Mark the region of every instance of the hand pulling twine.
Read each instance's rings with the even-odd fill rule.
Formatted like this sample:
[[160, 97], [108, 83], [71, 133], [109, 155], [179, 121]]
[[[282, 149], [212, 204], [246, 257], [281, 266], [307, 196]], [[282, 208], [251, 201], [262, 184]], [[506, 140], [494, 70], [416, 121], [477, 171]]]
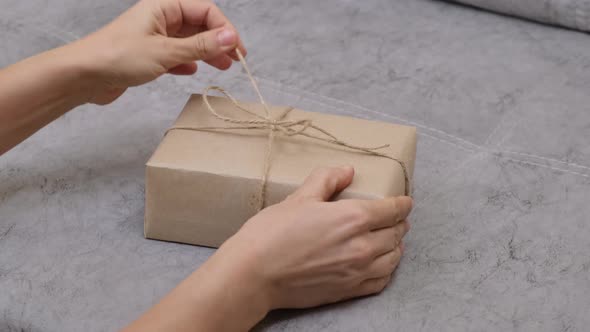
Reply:
[[[396, 162], [402, 167], [405, 183], [405, 195], [409, 195], [409, 177], [405, 163], [398, 159], [378, 151], [391, 146], [388, 144], [375, 147], [365, 147], [352, 145], [341, 140], [326, 130], [314, 124], [310, 119], [290, 120], [285, 120], [286, 116], [295, 108], [289, 107], [279, 114], [278, 118], [273, 118], [269, 108], [260, 91], [256, 81], [251, 73], [241, 52], [236, 48], [237, 55], [265, 111], [264, 117], [242, 106], [235, 98], [222, 88], [217, 86], [210, 86], [204, 89], [202, 99], [210, 113], [217, 118], [227, 123], [239, 124], [235, 126], [204, 127], [176, 126], [168, 129], [166, 133], [175, 130], [207, 131], [212, 130], [239, 130], [268, 129], [268, 136], [266, 154], [257, 199], [257, 211], [263, 210], [265, 204], [266, 190], [271, 161], [273, 145], [277, 131], [287, 136], [302, 136], [359, 151], [372, 155], [386, 158]], [[249, 114], [255, 118], [248, 120], [244, 120], [221, 115], [213, 108], [208, 99], [208, 95], [211, 90], [218, 91], [231, 101], [235, 108]], [[311, 133], [310, 130], [315, 130], [316, 134]]]

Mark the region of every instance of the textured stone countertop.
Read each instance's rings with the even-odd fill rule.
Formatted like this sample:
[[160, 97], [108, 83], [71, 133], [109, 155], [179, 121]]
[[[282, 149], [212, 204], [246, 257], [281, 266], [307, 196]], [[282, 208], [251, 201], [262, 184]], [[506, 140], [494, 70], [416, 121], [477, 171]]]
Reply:
[[[418, 126], [419, 136], [413, 228], [406, 241], [407, 250], [392, 284], [380, 295], [313, 310], [274, 312], [256, 328], [261, 331], [584, 331], [590, 325], [590, 87], [590, 37], [586, 34], [540, 25], [441, 2], [425, 0], [232, 0], [221, 0], [219, 4], [239, 28], [249, 49], [249, 62], [269, 102], [311, 110]], [[85, 106], [61, 118], [0, 158], [0, 331], [113, 331], [136, 317], [209, 257], [213, 250], [143, 239], [144, 164], [190, 95], [211, 83], [222, 85], [240, 97], [255, 98], [238, 67], [221, 74], [203, 66], [198, 78], [168, 77], [129, 92], [110, 107]], [[133, 3], [129, 0], [0, 0], [0, 66], [73, 40], [103, 25]]]

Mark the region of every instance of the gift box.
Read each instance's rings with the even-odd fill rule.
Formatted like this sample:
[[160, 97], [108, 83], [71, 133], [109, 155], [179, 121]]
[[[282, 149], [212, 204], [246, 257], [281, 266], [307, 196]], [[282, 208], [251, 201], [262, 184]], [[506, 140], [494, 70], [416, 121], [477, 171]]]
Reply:
[[[409, 194], [416, 152], [416, 131], [414, 127], [304, 111], [281, 106], [268, 106], [258, 103], [239, 103], [241, 110], [236, 107], [237, 101], [223, 97], [209, 97], [204, 99], [202, 95], [192, 95], [173, 127], [165, 136], [146, 166], [145, 211], [144, 235], [148, 238], [213, 247], [217, 247], [239, 230], [246, 221], [258, 212], [260, 200], [264, 198], [264, 206], [275, 204], [297, 189], [314, 168], [347, 165], [354, 166], [355, 176], [351, 185], [334, 199], [352, 198], [372, 199]], [[278, 122], [266, 123], [261, 120], [265, 111]], [[370, 147], [388, 145], [375, 151]], [[265, 191], [260, 193], [262, 183]]]

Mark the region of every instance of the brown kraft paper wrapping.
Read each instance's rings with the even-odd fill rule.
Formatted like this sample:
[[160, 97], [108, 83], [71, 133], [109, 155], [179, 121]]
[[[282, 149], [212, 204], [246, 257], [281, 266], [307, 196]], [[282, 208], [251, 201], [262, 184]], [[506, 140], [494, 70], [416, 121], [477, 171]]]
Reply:
[[[228, 238], [238, 231], [242, 224], [257, 213], [256, 203], [268, 145], [268, 131], [263, 129], [249, 130], [220, 130], [198, 131], [180, 129], [169, 131], [146, 165], [146, 205], [144, 231], [147, 238], [214, 247], [218, 247]], [[273, 143], [265, 197], [266, 205], [272, 205], [281, 201], [298, 187], [314, 168], [347, 165], [355, 167], [355, 176], [352, 184], [335, 199], [350, 198], [371, 199], [402, 195], [405, 191], [405, 181], [401, 165], [396, 161], [301, 136], [286, 136], [278, 134]], [[385, 144], [391, 145], [380, 151], [405, 163], [410, 181], [413, 174], [416, 150], [416, 129], [412, 127], [340, 116], [308, 112], [295, 109], [288, 114], [288, 119], [311, 119], [314, 124], [327, 130], [344, 141], [359, 146], [379, 146]], [[205, 106], [201, 95], [193, 95], [175, 123], [175, 127], [226, 127], [226, 123], [214, 117]], [[237, 118], [249, 119], [249, 115], [235, 110], [233, 104], [227, 98], [209, 97], [210, 103], [219, 113]], [[255, 103], [240, 103], [245, 107], [261, 115], [264, 111], [263, 105]], [[274, 116], [287, 107], [270, 106]]]

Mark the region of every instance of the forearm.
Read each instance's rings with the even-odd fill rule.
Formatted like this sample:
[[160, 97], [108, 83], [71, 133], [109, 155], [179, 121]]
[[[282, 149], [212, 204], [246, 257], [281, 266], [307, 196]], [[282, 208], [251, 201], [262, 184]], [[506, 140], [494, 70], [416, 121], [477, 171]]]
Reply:
[[[250, 269], [253, 265], [248, 263], [244, 257], [229, 257], [223, 253], [223, 248], [202, 266], [179, 285], [155, 306], [122, 332], [132, 332], [173, 331], [177, 332], [214, 331], [246, 331], [250, 329], [266, 315], [270, 307], [264, 286]], [[232, 252], [241, 252], [234, 249]]]
[[6, 152], [41, 128], [70, 110], [87, 102], [91, 82], [85, 64], [85, 56], [75, 43], [37, 55], [10, 66], [0, 71], [0, 155]]

